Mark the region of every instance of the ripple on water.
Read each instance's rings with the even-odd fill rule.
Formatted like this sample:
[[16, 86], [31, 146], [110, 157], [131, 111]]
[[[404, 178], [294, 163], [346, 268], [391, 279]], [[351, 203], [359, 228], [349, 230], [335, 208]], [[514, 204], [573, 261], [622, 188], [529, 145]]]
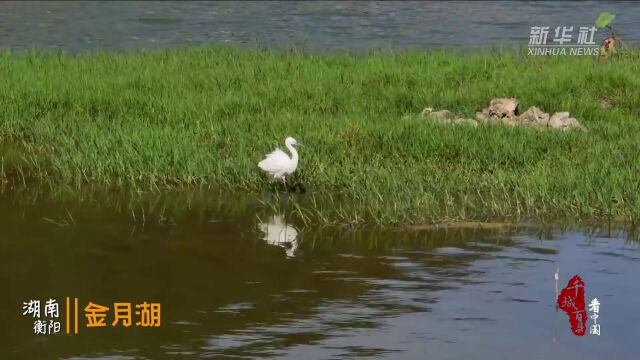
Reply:
[[193, 326], [199, 326], [202, 324], [195, 322], [193, 322], [185, 320], [179, 320], [181, 321], [177, 321], [171, 322], [171, 324], [176, 325]]
[[621, 253], [610, 251], [596, 251], [595, 254], [608, 256], [621, 258], [627, 260], [634, 261], [640, 261], [640, 258]]
[[454, 247], [440, 247], [442, 248], [437, 248], [434, 252], [434, 253], [444, 255], [457, 256], [476, 255], [480, 254], [478, 252], [474, 251], [467, 250], [462, 248]]
[[495, 320], [484, 317], [454, 317], [453, 320], [458, 321], [469, 321], [488, 322], [493, 323], [496, 321]]
[[528, 303], [537, 303], [540, 301], [536, 300], [528, 299], [515, 298], [511, 297], [508, 297], [502, 300], [508, 302]]
[[287, 290], [286, 293], [314, 293], [318, 292], [316, 290], [308, 289], [290, 289], [292, 290]]
[[77, 357], [65, 358], [65, 360], [145, 360], [149, 358], [138, 356], [132, 356], [114, 355], [98, 354], [98, 355], [87, 357]]
[[256, 304], [255, 303], [247, 302], [242, 302], [244, 303], [230, 304], [226, 305], [219, 308], [214, 312], [219, 313], [228, 313], [237, 314], [244, 310], [256, 309], [255, 308]]
[[558, 250], [552, 248], [532, 247], [525, 247], [523, 248], [527, 250], [537, 254], [548, 255], [554, 255], [558, 254]]

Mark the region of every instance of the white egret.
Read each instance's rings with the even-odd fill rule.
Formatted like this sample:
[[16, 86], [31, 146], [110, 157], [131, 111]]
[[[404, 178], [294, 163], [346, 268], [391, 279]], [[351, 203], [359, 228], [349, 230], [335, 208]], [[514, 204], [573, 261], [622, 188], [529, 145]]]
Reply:
[[268, 244], [283, 247], [286, 253], [287, 257], [293, 257], [298, 246], [298, 233], [296, 229], [286, 224], [282, 215], [273, 215], [269, 222], [260, 224], [260, 229], [264, 234], [263, 238]]
[[283, 151], [277, 148], [271, 153], [266, 155], [265, 159], [259, 162], [258, 165], [261, 169], [268, 173], [276, 179], [282, 180], [284, 184], [286, 182], [285, 177], [295, 172], [298, 162], [298, 154], [294, 146], [298, 146], [299, 145], [295, 139], [291, 137], [287, 137], [285, 140], [285, 144], [291, 153], [291, 158]]

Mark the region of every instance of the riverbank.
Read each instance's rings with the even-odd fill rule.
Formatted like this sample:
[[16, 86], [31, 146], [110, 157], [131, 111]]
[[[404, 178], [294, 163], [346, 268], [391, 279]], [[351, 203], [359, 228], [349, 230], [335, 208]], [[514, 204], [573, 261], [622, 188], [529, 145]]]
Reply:
[[[3, 175], [7, 180], [34, 179], [53, 188], [93, 185], [160, 191], [166, 188], [213, 187], [245, 192], [271, 192], [270, 181], [255, 165], [288, 135], [304, 144], [296, 178], [308, 190], [304, 197], [293, 197], [297, 214], [326, 223], [416, 224], [452, 220], [475, 220], [483, 218], [554, 217], [637, 219], [640, 211], [638, 150], [640, 146], [640, 71], [637, 59], [629, 58], [599, 64], [594, 57], [528, 57], [510, 52], [464, 56], [445, 52], [380, 55], [303, 55], [202, 48], [125, 54], [107, 53], [80, 56], [37, 53], [22, 54], [0, 53], [2, 81], [0, 85], [0, 137], [3, 147]], [[547, 112], [568, 111], [585, 126], [589, 132], [518, 129], [499, 126], [441, 126], [419, 116], [424, 107], [447, 109], [471, 118], [493, 98], [516, 97], [524, 110], [533, 105]]]

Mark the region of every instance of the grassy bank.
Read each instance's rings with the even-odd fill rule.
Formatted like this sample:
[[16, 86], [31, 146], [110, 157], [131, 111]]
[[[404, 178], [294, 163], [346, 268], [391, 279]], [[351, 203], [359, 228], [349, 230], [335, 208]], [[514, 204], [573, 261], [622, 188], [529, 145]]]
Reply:
[[[515, 54], [481, 54], [465, 56], [448, 53], [409, 53], [386, 55], [325, 55], [277, 54], [266, 51], [242, 52], [224, 48], [179, 50], [126, 54], [105, 53], [79, 56], [35, 53], [23, 54], [0, 53], [0, 140], [12, 153], [3, 153], [5, 174], [38, 179], [55, 187], [93, 184], [146, 190], [201, 185], [251, 191], [269, 189], [269, 180], [255, 165], [288, 135], [303, 143], [298, 178], [309, 191], [299, 212], [319, 216], [325, 222], [415, 223], [494, 216], [555, 216], [637, 218], [640, 213], [639, 177], [640, 171], [640, 60], [632, 57], [599, 65], [593, 57], [528, 57]], [[569, 111], [587, 127], [590, 132], [546, 132], [498, 127], [451, 127], [435, 125], [417, 116], [424, 107], [445, 108], [471, 117], [495, 97], [518, 97], [523, 109], [536, 105], [546, 112]], [[604, 96], [616, 102], [612, 109], [603, 109], [598, 104]]]

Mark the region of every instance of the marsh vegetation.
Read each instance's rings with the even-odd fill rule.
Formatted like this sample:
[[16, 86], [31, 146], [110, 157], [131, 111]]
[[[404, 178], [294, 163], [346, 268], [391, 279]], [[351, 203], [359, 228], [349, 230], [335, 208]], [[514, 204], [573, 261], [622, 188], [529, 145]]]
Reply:
[[[486, 52], [467, 56], [451, 52], [407, 52], [379, 54], [309, 54], [298, 52], [244, 51], [227, 48], [198, 48], [125, 53], [100, 53], [77, 55], [58, 53], [0, 53], [0, 109], [0, 138], [3, 145], [2, 176], [8, 184], [36, 181], [53, 189], [94, 186], [139, 191], [191, 188], [213, 188], [265, 194], [266, 204], [282, 206], [281, 196], [272, 196], [270, 181], [255, 164], [286, 136], [293, 136], [305, 144], [294, 179], [307, 189], [306, 195], [288, 197], [285, 204], [299, 216], [329, 224], [375, 223], [383, 225], [497, 218], [552, 217], [636, 219], [640, 211], [637, 152], [640, 148], [640, 67], [636, 58], [627, 57], [598, 64], [596, 57], [529, 57], [517, 52]], [[588, 128], [589, 132], [547, 132], [498, 126], [462, 127], [439, 126], [419, 116], [425, 105], [449, 109], [470, 118], [494, 97], [517, 97], [524, 109], [534, 105], [547, 112], [569, 111]], [[600, 106], [604, 98], [611, 106]]]

